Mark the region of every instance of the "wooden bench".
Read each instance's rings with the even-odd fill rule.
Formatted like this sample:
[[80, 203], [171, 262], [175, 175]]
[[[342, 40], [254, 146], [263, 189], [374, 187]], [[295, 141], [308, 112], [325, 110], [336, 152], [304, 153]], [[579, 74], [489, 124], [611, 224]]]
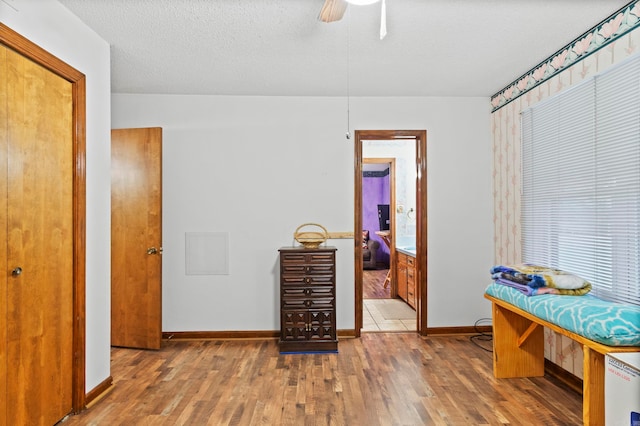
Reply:
[[567, 336], [582, 345], [583, 353], [583, 425], [603, 426], [605, 422], [604, 399], [605, 354], [613, 352], [640, 352], [640, 347], [620, 346], [608, 346], [594, 341], [555, 325], [501, 299], [485, 294], [485, 298], [492, 302], [493, 325], [493, 369], [495, 378], [535, 377], [544, 375], [544, 340], [543, 327], [547, 327], [557, 333]]

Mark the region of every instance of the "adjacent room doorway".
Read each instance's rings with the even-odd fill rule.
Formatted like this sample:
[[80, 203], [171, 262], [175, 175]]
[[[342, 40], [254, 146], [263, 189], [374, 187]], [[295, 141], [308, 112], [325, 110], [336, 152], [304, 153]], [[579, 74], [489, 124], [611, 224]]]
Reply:
[[[398, 257], [391, 247], [397, 247], [398, 238], [403, 241], [415, 236], [415, 221], [409, 221], [411, 226], [407, 227], [407, 211], [415, 208], [415, 140], [402, 140], [398, 141], [363, 141], [362, 212], [363, 228], [362, 232], [363, 268], [363, 323], [362, 332], [395, 331], [416, 331], [416, 313], [413, 304], [414, 299], [408, 300], [406, 260], [402, 269], [396, 268]], [[400, 277], [404, 285], [398, 285]]]
[[[427, 314], [426, 310], [427, 292], [427, 227], [426, 208], [427, 204], [426, 189], [426, 130], [372, 130], [360, 131], [356, 130], [355, 135], [355, 154], [354, 178], [355, 210], [354, 216], [355, 230], [355, 310], [356, 336], [360, 336], [363, 329], [364, 289], [364, 262], [363, 258], [365, 237], [364, 233], [357, 230], [363, 230], [363, 172], [365, 163], [390, 160], [373, 160], [369, 158], [365, 161], [364, 146], [374, 143], [413, 142], [415, 156], [408, 168], [415, 168], [415, 209], [409, 213], [409, 207], [399, 204], [394, 196], [389, 202], [390, 233], [389, 248], [389, 271], [390, 275], [389, 296], [395, 298], [398, 294], [398, 275], [396, 269], [398, 257], [402, 257], [402, 251], [397, 251], [394, 227], [397, 223], [397, 212], [401, 211], [402, 220], [411, 219], [415, 227], [415, 256], [412, 267], [415, 284], [415, 297], [413, 301], [416, 318], [416, 331], [424, 335], [427, 329]], [[406, 280], [404, 276], [399, 277]]]

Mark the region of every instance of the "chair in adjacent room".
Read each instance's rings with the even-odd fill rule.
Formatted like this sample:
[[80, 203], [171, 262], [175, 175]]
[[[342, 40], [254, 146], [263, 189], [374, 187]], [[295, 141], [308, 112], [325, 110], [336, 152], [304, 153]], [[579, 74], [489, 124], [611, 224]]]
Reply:
[[371, 240], [369, 234], [369, 230], [363, 230], [363, 269], [376, 269], [377, 265], [377, 252], [380, 247], [380, 243], [376, 240]]

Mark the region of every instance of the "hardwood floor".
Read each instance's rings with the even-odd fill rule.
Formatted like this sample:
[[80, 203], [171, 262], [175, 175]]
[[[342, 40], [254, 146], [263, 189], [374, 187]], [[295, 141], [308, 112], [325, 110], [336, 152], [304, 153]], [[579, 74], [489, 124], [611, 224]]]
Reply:
[[388, 269], [378, 269], [374, 270], [363, 270], [363, 299], [382, 299], [390, 297], [390, 287], [384, 289], [384, 281], [388, 271]]
[[160, 352], [114, 348], [112, 354], [113, 390], [85, 412], [68, 418], [62, 425], [386, 425], [581, 425], [581, 396], [549, 378], [493, 379], [491, 353], [476, 344], [491, 346], [490, 342], [472, 342], [468, 336], [422, 338], [412, 333], [369, 333], [358, 339], [340, 339], [338, 354], [313, 354], [279, 355], [276, 340], [184, 341], [165, 341]]

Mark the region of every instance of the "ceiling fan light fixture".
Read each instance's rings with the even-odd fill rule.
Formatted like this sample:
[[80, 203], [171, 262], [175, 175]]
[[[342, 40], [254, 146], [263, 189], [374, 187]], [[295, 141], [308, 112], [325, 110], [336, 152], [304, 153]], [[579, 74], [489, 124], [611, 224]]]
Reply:
[[345, 0], [349, 3], [355, 5], [360, 5], [358, 6], [365, 5], [370, 5], [378, 2], [381, 0]]

